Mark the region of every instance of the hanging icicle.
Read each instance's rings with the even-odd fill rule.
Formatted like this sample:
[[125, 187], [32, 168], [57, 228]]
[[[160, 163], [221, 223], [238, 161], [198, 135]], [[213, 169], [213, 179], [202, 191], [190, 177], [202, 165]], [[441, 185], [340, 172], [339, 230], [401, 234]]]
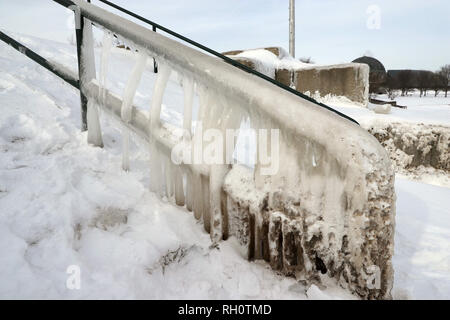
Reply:
[[[145, 52], [142, 50], [137, 53], [137, 60], [131, 73], [129, 77], [128, 82], [125, 88], [123, 95], [123, 100], [121, 110], [121, 117], [124, 122], [127, 123], [131, 122], [133, 104], [133, 100], [139, 83], [146, 65], [147, 57]], [[122, 166], [124, 170], [128, 171], [130, 166], [129, 165], [129, 131], [125, 125], [122, 129], [123, 145], [123, 151]]]
[[[194, 86], [194, 82], [189, 78], [185, 76], [182, 83], [183, 84], [184, 98], [184, 106], [183, 129], [183, 141], [185, 146], [187, 146], [191, 143], [192, 139], [192, 114], [193, 106]], [[192, 174], [190, 170], [185, 170], [184, 175], [186, 178], [186, 193], [185, 198], [186, 206], [189, 211], [193, 211], [193, 179]]]
[[155, 85], [153, 91], [150, 114], [150, 118], [149, 122], [150, 126], [150, 168], [151, 172], [150, 177], [150, 189], [162, 196], [165, 190], [163, 190], [164, 185], [163, 170], [163, 166], [162, 162], [164, 158], [159, 149], [157, 143], [155, 136], [157, 136], [160, 125], [160, 117], [162, 101], [164, 93], [171, 71], [169, 67], [163, 63], [159, 62], [158, 64], [159, 68]]
[[[88, 19], [84, 18], [83, 40], [82, 53], [82, 61], [81, 65], [83, 77], [81, 82], [85, 85], [89, 84], [96, 77], [96, 73], [93, 41], [92, 23]], [[87, 107], [87, 117], [88, 135], [87, 140], [89, 144], [100, 147], [103, 147], [103, 143], [100, 123], [98, 106], [94, 102], [92, 98], [89, 97]]]
[[99, 100], [102, 104], [106, 102], [106, 81], [108, 70], [109, 59], [112, 47], [112, 37], [110, 33], [105, 31], [103, 37], [102, 44], [101, 61], [99, 75]]

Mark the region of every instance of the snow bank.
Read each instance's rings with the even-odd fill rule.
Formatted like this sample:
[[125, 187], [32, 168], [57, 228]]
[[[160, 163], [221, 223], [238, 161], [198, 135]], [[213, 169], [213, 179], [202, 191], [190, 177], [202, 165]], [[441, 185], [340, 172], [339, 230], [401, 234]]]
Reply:
[[396, 122], [387, 123], [383, 121], [375, 121], [366, 129], [376, 137], [389, 153], [391, 158], [396, 165], [397, 169], [413, 169], [420, 166], [431, 167], [441, 170], [450, 171], [450, 153], [449, 149], [450, 141], [450, 128], [445, 126], [418, 124], [414, 125]]

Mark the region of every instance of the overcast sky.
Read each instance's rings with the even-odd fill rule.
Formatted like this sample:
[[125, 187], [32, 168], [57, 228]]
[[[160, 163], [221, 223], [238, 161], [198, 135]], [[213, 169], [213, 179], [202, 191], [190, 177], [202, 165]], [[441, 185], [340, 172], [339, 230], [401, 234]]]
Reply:
[[[325, 64], [348, 62], [364, 54], [369, 54], [379, 59], [387, 69], [398, 69], [407, 68], [437, 70], [442, 64], [450, 64], [450, 0], [383, 0], [377, 1], [355, 0], [296, 0], [296, 57], [311, 57], [316, 63]], [[188, 0], [110, 0], [212, 48], [221, 51], [269, 46], [281, 46], [288, 49], [288, 0]], [[0, 0], [0, 29], [66, 42], [72, 31], [69, 27], [72, 14], [51, 0]], [[100, 3], [95, 0], [91, 0], [95, 5]]]

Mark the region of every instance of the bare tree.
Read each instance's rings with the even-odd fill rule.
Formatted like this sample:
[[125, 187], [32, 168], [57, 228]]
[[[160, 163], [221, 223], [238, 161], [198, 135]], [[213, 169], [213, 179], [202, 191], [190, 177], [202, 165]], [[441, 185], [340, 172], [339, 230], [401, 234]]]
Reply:
[[440, 83], [440, 76], [438, 72], [435, 72], [433, 75], [432, 88], [435, 92], [435, 98], [438, 95], [440, 90], [442, 89]]
[[439, 72], [440, 75], [445, 79], [446, 79], [446, 83], [444, 85], [443, 89], [445, 92], [445, 97], [447, 97], [447, 94], [450, 82], [450, 64], [449, 64], [442, 66]]
[[407, 95], [408, 91], [414, 87], [413, 82], [414, 84], [414, 75], [412, 71], [413, 70], [402, 70], [398, 72], [398, 73], [396, 81], [398, 81], [398, 85], [401, 90], [401, 95], [403, 96]]
[[434, 73], [432, 84], [432, 88], [435, 92], [435, 96], [437, 96], [441, 90], [445, 91], [445, 87], [448, 81], [447, 80], [444, 76], [443, 77], [439, 71], [438, 71]]
[[386, 89], [389, 99], [393, 100], [398, 96], [397, 91], [399, 88], [400, 90], [399, 81], [396, 79], [398, 78], [393, 76], [389, 74], [388, 73], [386, 80], [386, 84], [385, 82]]
[[[420, 92], [420, 97], [422, 97], [424, 93], [424, 91], [426, 92], [427, 78], [425, 72], [421, 71], [417, 73], [417, 80], [418, 88]], [[426, 93], [425, 94], [426, 96]]]
[[418, 89], [420, 90], [420, 97], [422, 97], [422, 95], [426, 96], [427, 94], [427, 90], [429, 90], [433, 88], [434, 74], [430, 71], [417, 71], [416, 73], [417, 77], [416, 81]]

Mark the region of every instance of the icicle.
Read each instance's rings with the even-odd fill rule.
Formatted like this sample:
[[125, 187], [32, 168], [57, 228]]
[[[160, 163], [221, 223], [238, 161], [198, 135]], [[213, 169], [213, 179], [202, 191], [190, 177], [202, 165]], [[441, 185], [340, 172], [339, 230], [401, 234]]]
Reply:
[[195, 161], [196, 154], [201, 152], [201, 160], [204, 164], [203, 151], [199, 147], [199, 141], [203, 142], [202, 133], [209, 129], [214, 129], [219, 131], [223, 140], [221, 141], [216, 138], [209, 143], [203, 146], [204, 150], [217, 150], [221, 148], [214, 148], [211, 143], [222, 143], [222, 148], [223, 154], [215, 156], [211, 161], [209, 178], [195, 174], [193, 176], [193, 204], [194, 214], [197, 219], [203, 217], [204, 226], [206, 231], [210, 232], [212, 241], [217, 242], [223, 238], [223, 219], [227, 212], [222, 212], [222, 188], [224, 179], [229, 169], [227, 164], [231, 162], [235, 145], [234, 132], [233, 133], [231, 144], [228, 154], [225, 151], [227, 143], [227, 129], [231, 129], [235, 130], [239, 129], [243, 113], [239, 107], [234, 107], [228, 100], [205, 87], [198, 87], [199, 103], [200, 101], [197, 124], [192, 141], [192, 148]]
[[[222, 145], [225, 149], [220, 164], [213, 164], [210, 168], [210, 179], [209, 183], [210, 199], [211, 231], [210, 231], [212, 242], [219, 242], [223, 237], [223, 219], [227, 220], [227, 212], [222, 212], [222, 188], [225, 177], [229, 170], [228, 164], [231, 163], [236, 143], [235, 138], [235, 130], [238, 130], [242, 121], [243, 113], [239, 107], [234, 104], [234, 102], [227, 99], [218, 93], [214, 98], [215, 103], [207, 115], [208, 120], [206, 126], [212, 128], [220, 130], [221, 134], [223, 138]], [[227, 129], [232, 130], [233, 135], [227, 135]], [[231, 139], [231, 141], [226, 140]]]
[[162, 157], [160, 154], [155, 137], [158, 133], [157, 131], [160, 124], [160, 116], [162, 100], [165, 88], [171, 72], [171, 69], [167, 66], [160, 63], [159, 66], [159, 70], [156, 82], [153, 91], [153, 93], [150, 114], [150, 166], [151, 170], [150, 183], [150, 189], [155, 192], [159, 193], [161, 196], [163, 193], [163, 185], [162, 162], [161, 164]]
[[209, 178], [202, 175], [200, 177], [202, 187], [202, 191], [201, 196], [202, 194], [203, 208], [203, 222], [205, 231], [209, 233], [211, 232], [211, 228], [210, 201], [209, 197], [210, 193], [210, 189], [209, 182]]
[[123, 98], [123, 102], [121, 110], [121, 116], [124, 121], [128, 123], [131, 119], [132, 113], [132, 103], [138, 86], [145, 68], [147, 57], [144, 52], [140, 51], [138, 54], [137, 60], [131, 73], [124, 91]]
[[101, 130], [98, 113], [98, 106], [93, 102], [93, 98], [88, 100], [87, 111], [88, 136], [88, 143], [92, 144], [99, 147], [103, 147], [103, 143], [102, 139]]
[[[145, 66], [147, 58], [146, 54], [142, 51], [140, 51], [136, 62], [129, 78], [123, 94], [123, 100], [121, 110], [121, 117], [124, 122], [129, 123], [132, 117], [132, 105], [133, 101], [137, 88], [142, 76], [143, 71], [145, 70]], [[123, 142], [123, 151], [122, 166], [124, 170], [129, 171], [129, 132], [127, 127], [123, 126], [122, 130]]]
[[96, 78], [95, 58], [93, 40], [92, 24], [89, 19], [84, 18], [83, 40], [83, 44], [82, 51], [83, 49], [82, 59], [83, 57], [82, 65], [84, 80], [83, 78], [84, 83], [88, 84], [91, 80]]
[[[83, 44], [82, 65], [81, 63], [83, 77], [82, 82], [85, 85], [89, 83], [96, 76], [94, 51], [93, 42], [92, 23], [86, 18], [84, 19], [83, 40]], [[88, 135], [87, 139], [88, 143], [99, 147], [103, 147], [103, 143], [100, 123], [99, 118], [98, 106], [94, 103], [92, 98], [88, 98], [87, 113], [87, 117]]]
[[166, 190], [166, 194], [168, 199], [171, 199], [174, 194], [174, 183], [173, 176], [174, 166], [170, 158], [167, 158], [165, 164], [165, 172]]
[[184, 99], [184, 111], [183, 128], [185, 132], [188, 136], [186, 137], [190, 139], [191, 135], [192, 125], [192, 111], [193, 103], [194, 85], [191, 79], [190, 79], [186, 77], [183, 79]]
[[162, 101], [166, 85], [170, 75], [171, 69], [167, 66], [165, 64], [159, 63], [158, 75], [156, 81], [153, 91], [150, 114], [150, 130], [152, 131], [157, 128], [160, 122], [160, 117]]
[[[190, 143], [191, 139], [192, 131], [192, 109], [193, 105], [194, 85], [193, 81], [186, 77], [183, 79], [184, 99], [184, 112], [183, 125], [184, 133], [183, 137], [185, 144]], [[192, 175], [189, 171], [186, 175], [186, 200], [185, 198], [187, 209], [192, 212], [193, 200], [193, 194], [192, 190], [193, 186]]]
[[106, 81], [109, 58], [112, 46], [112, 39], [111, 35], [107, 32], [105, 32], [103, 37], [102, 44], [101, 62], [99, 74], [99, 96], [101, 103], [105, 103], [106, 101]]
[[[222, 225], [221, 202], [221, 192], [223, 180], [228, 170], [225, 164], [225, 150], [223, 150], [222, 157], [216, 159], [221, 161], [221, 163], [215, 163], [210, 165], [210, 170], [209, 181], [203, 182], [208, 185], [208, 189], [204, 193], [208, 201], [208, 209], [205, 217], [209, 221], [205, 221], [205, 229], [209, 229], [211, 240], [215, 243], [221, 240], [222, 236]], [[209, 110], [205, 117], [205, 130], [210, 129], [220, 130], [222, 139], [225, 139], [225, 130], [223, 114], [224, 114], [224, 106], [219, 96], [214, 96], [214, 103], [209, 106]], [[225, 146], [224, 140], [219, 142], [213, 141], [210, 143], [222, 143], [222, 150]], [[207, 144], [204, 149], [208, 148]]]
[[[209, 144], [203, 146], [205, 151], [221, 149], [219, 147], [215, 148], [210, 143], [221, 143], [223, 154], [219, 155], [214, 155], [214, 159], [209, 159], [211, 162], [209, 179], [194, 175], [194, 201], [193, 205], [196, 218], [203, 216], [205, 230], [210, 231], [212, 242], [219, 242], [223, 237], [223, 219], [227, 212], [222, 212], [222, 187], [225, 176], [229, 170], [228, 165], [231, 161], [235, 146], [234, 131], [232, 137], [231, 146], [226, 153], [227, 145], [227, 129], [239, 129], [243, 113], [238, 107], [234, 107], [229, 101], [220, 95], [208, 90], [204, 87], [199, 87], [198, 90], [200, 105], [197, 124], [193, 139], [192, 147], [194, 156], [197, 154], [198, 142], [203, 140], [202, 133], [209, 129], [214, 129], [219, 131], [223, 140], [217, 142], [217, 138], [212, 140]], [[200, 191], [203, 195], [203, 200], [197, 195]]]
[[183, 188], [183, 177], [182, 172], [180, 167], [174, 165], [174, 169], [172, 173], [174, 183], [175, 187], [175, 201], [178, 206], [184, 206], [185, 202], [185, 198]]
[[188, 211], [193, 211], [194, 194], [193, 189], [194, 189], [193, 184], [193, 176], [190, 170], [185, 170], [186, 174], [186, 207]]
[[[209, 103], [209, 96], [207, 93], [206, 88], [202, 87], [198, 87], [197, 89], [199, 97], [199, 105], [198, 116], [194, 133], [191, 144], [192, 156], [192, 160], [194, 164], [198, 164], [198, 162], [203, 162], [203, 156], [202, 151], [200, 147], [203, 139], [202, 134], [202, 121], [204, 118], [205, 111]], [[193, 192], [192, 190], [193, 199], [192, 208], [193, 206], [194, 215], [196, 219], [200, 219], [203, 215], [204, 208], [203, 197], [203, 192], [201, 175], [197, 172], [193, 172], [192, 176], [192, 180]]]
[[282, 256], [282, 241], [282, 220], [281, 215], [276, 213], [272, 213], [269, 218], [269, 243], [270, 259], [270, 263], [273, 269], [277, 270], [281, 270], [283, 265]]
[[202, 183], [200, 174], [196, 173], [194, 174], [193, 175], [193, 207], [194, 215], [196, 219], [200, 219], [203, 215], [203, 194]]
[[210, 169], [209, 192], [209, 197], [211, 217], [211, 232], [210, 230], [211, 239], [214, 243], [219, 241], [223, 238], [222, 229], [222, 218], [221, 201], [222, 187], [224, 179], [228, 171], [227, 166], [221, 165], [212, 165]]

